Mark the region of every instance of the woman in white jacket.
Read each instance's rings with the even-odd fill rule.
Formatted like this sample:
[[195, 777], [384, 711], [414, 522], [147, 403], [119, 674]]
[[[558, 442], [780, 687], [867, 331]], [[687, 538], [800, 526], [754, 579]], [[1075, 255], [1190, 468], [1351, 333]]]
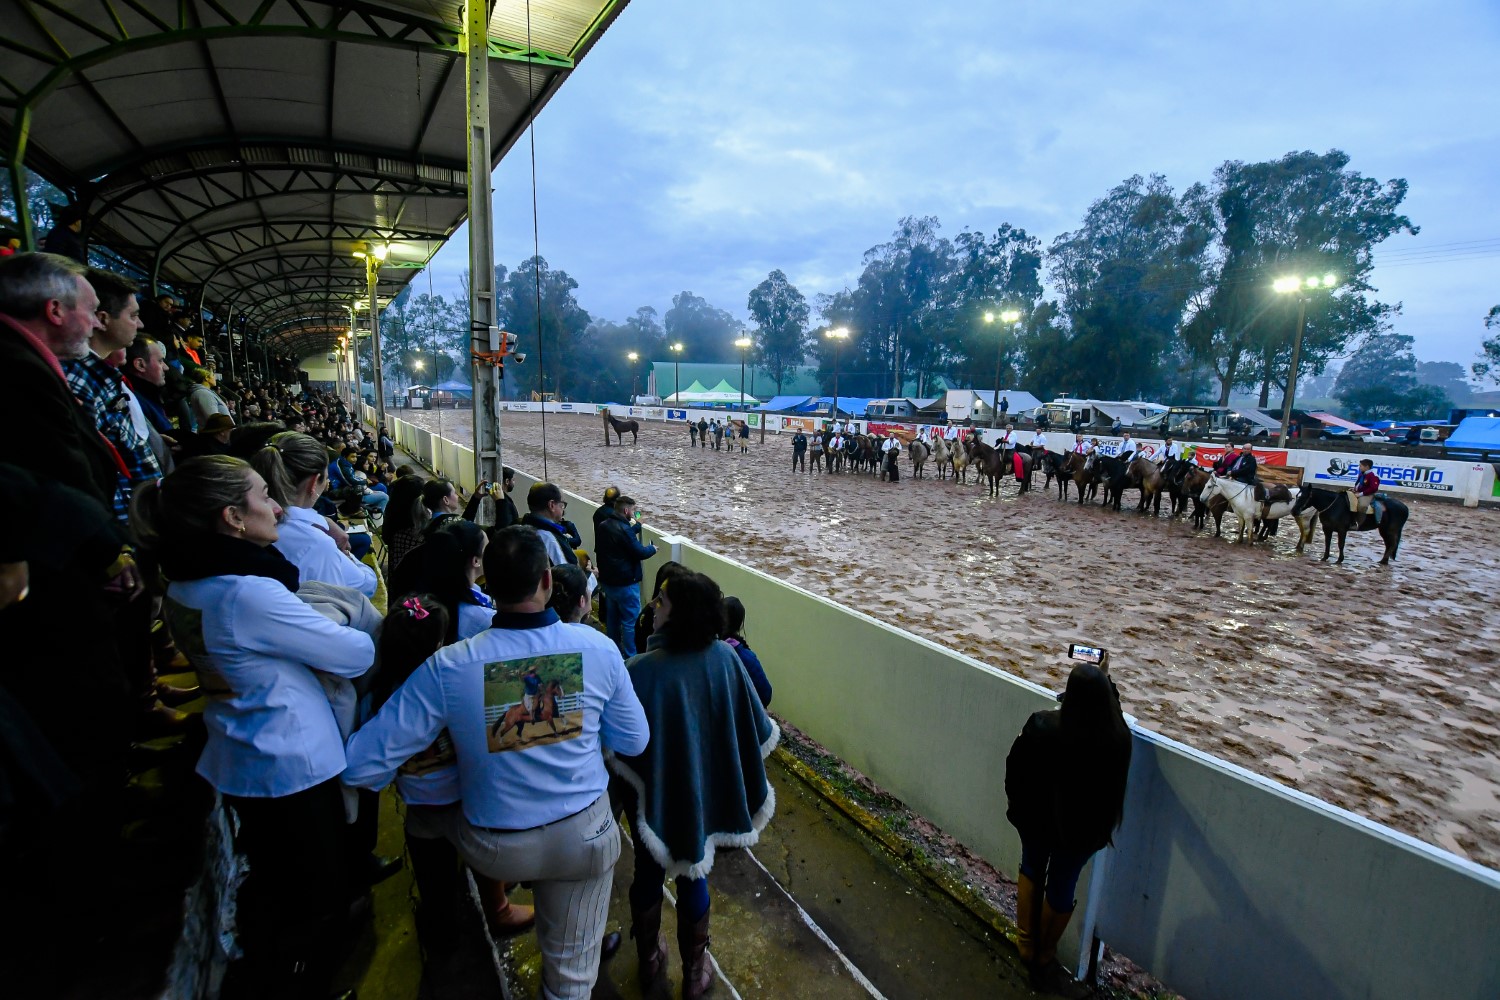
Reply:
[[272, 436], [264, 447], [252, 457], [251, 463], [268, 485], [271, 497], [283, 508], [284, 514], [275, 546], [298, 570], [302, 581], [313, 580], [353, 588], [370, 598], [376, 594], [378, 579], [375, 570], [342, 550], [329, 533], [327, 519], [312, 508], [329, 486], [327, 449], [311, 436], [296, 432], [283, 432]]
[[344, 750], [332, 709], [314, 670], [351, 678], [364, 674], [374, 659], [374, 640], [362, 631], [334, 623], [296, 597], [299, 571], [274, 548], [282, 509], [271, 496], [264, 479], [245, 462], [226, 456], [206, 456], [185, 461], [170, 475], [139, 490], [135, 520], [144, 542], [155, 550], [168, 584], [163, 608], [175, 641], [197, 672], [208, 702], [203, 714], [208, 736], [197, 769], [240, 818], [235, 847], [249, 860], [249, 873], [239, 892], [238, 919], [246, 960], [236, 971], [250, 996], [318, 996], [340, 960], [336, 941], [353, 887], [343, 803], [338, 778], [345, 768]]

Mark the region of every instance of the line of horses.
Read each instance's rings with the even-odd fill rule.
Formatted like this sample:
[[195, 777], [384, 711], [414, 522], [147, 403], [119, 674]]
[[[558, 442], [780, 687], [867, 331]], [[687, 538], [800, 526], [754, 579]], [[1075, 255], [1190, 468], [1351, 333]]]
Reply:
[[[1400, 500], [1381, 494], [1382, 515], [1378, 523], [1372, 513], [1357, 514], [1349, 507], [1347, 491], [1313, 487], [1266, 486], [1225, 478], [1191, 461], [1169, 460], [1163, 467], [1139, 454], [1127, 461], [1104, 454], [1057, 453], [1041, 447], [991, 447], [974, 434], [956, 441], [917, 438], [908, 444], [913, 478], [925, 478], [928, 463], [935, 465], [938, 480], [950, 478], [967, 486], [971, 469], [993, 498], [1000, 496], [1000, 485], [1007, 476], [1016, 479], [1019, 493], [1031, 492], [1036, 473], [1044, 475], [1043, 491], [1050, 492], [1055, 482], [1059, 500], [1066, 501], [1075, 488], [1079, 504], [1102, 497], [1102, 503], [1120, 512], [1126, 490], [1138, 490], [1137, 513], [1160, 516], [1163, 496], [1169, 499], [1168, 517], [1176, 519], [1190, 512], [1194, 529], [1203, 530], [1209, 517], [1215, 520], [1215, 537], [1221, 537], [1224, 513], [1233, 511], [1239, 521], [1238, 543], [1253, 544], [1277, 533], [1280, 519], [1291, 516], [1299, 527], [1298, 553], [1312, 540], [1314, 523], [1322, 524], [1325, 544], [1324, 560], [1330, 559], [1332, 540], [1338, 538], [1338, 563], [1343, 563], [1347, 533], [1376, 530], [1385, 544], [1381, 565], [1395, 559], [1410, 509]], [[824, 450], [829, 471], [878, 471], [882, 439], [874, 435], [847, 434], [846, 455]]]

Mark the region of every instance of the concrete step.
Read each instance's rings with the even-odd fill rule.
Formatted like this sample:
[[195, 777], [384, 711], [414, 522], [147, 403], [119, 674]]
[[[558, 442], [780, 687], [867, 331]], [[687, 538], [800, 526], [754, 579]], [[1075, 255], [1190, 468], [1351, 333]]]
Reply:
[[[863, 998], [984, 998], [990, 1000], [1033, 997], [1015, 960], [1014, 949], [916, 873], [898, 864], [887, 852], [773, 760], [770, 770], [778, 801], [777, 813], [754, 849], [720, 852], [710, 880], [712, 953], [719, 971], [719, 996], [859, 1000]], [[637, 959], [629, 931], [628, 891], [633, 875], [633, 856], [627, 841], [615, 873], [609, 928], [627, 934], [619, 954], [602, 971], [595, 997], [643, 998], [636, 981]], [[525, 936], [502, 946], [515, 997], [537, 996], [541, 965], [533, 936]], [[662, 928], [670, 947], [668, 985], [644, 996], [655, 998], [678, 994], [682, 972], [675, 945], [676, 918], [668, 905]], [[526, 900], [526, 893], [515, 892], [512, 899]]]

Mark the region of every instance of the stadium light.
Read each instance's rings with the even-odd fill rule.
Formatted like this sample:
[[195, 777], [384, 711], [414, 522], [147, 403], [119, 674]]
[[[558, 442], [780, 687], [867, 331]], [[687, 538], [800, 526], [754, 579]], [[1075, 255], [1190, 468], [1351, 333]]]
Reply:
[[1283, 400], [1283, 411], [1278, 442], [1278, 447], [1286, 448], [1299, 371], [1301, 347], [1305, 330], [1306, 308], [1309, 292], [1320, 291], [1331, 292], [1339, 283], [1337, 275], [1329, 271], [1321, 277], [1309, 276], [1300, 279], [1295, 276], [1286, 276], [1276, 279], [1272, 286], [1274, 291], [1281, 294], [1296, 294], [1298, 302], [1298, 318], [1294, 338], [1287, 385]]

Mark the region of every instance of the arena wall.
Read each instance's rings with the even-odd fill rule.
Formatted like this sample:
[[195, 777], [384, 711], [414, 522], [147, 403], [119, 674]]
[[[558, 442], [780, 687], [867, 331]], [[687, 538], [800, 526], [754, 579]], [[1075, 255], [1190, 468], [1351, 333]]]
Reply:
[[[1406, 1000], [1421, 996], [1500, 997], [1500, 874], [1137, 726], [1124, 826], [1079, 882], [1081, 914], [1071, 926], [1067, 952], [1085, 962], [1092, 931], [1165, 983], [1196, 1000], [1259, 1000], [1267, 996]], [[645, 568], [647, 590], [658, 564], [669, 557], [710, 575], [748, 605], [753, 641], [775, 685], [774, 709], [782, 716], [999, 868], [1014, 876], [1019, 864], [1019, 843], [1005, 817], [1004, 764], [1011, 742], [1031, 712], [1055, 704], [1047, 690], [675, 537], [646, 526], [645, 534], [660, 550]], [[572, 518], [592, 550], [592, 512], [598, 500], [566, 492]], [[516, 497], [522, 498], [535, 477], [517, 470]]]

